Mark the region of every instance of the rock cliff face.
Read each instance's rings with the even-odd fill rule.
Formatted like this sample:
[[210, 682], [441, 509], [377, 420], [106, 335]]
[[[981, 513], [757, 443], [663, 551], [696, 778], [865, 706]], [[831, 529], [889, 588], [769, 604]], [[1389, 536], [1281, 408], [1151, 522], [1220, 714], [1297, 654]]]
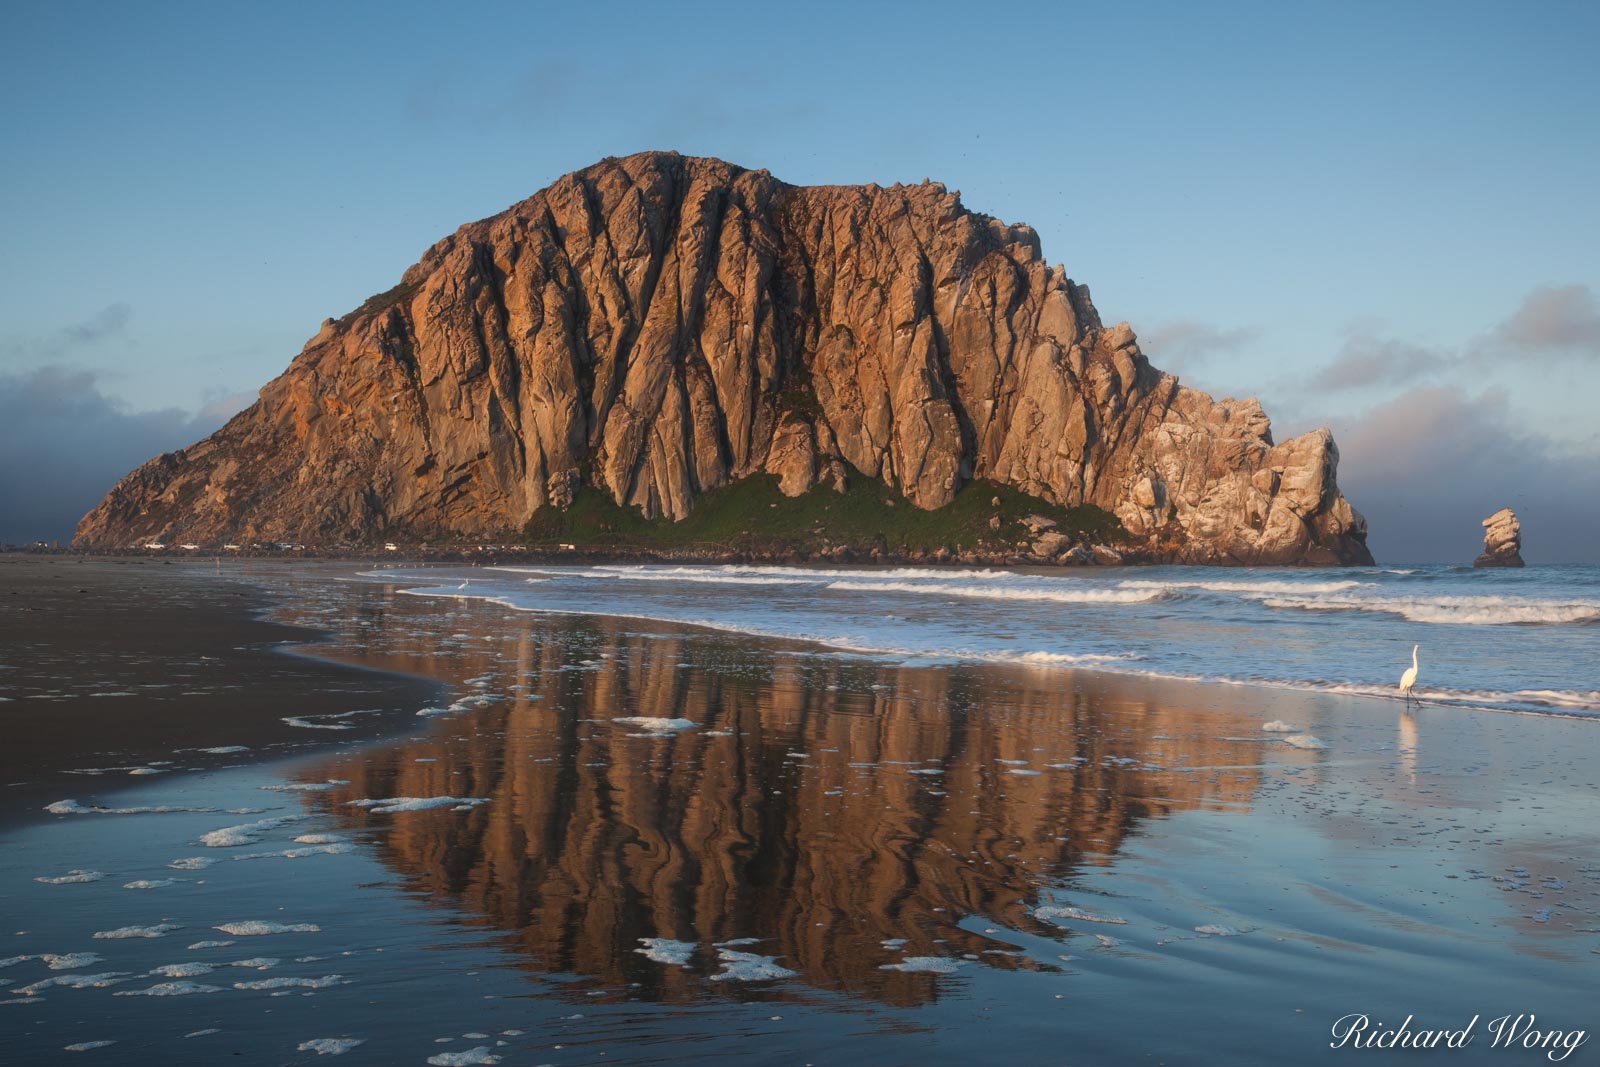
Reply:
[[1518, 568], [1526, 565], [1520, 554], [1520, 523], [1511, 508], [1503, 508], [1481, 522], [1485, 530], [1484, 551], [1474, 562], [1474, 567], [1505, 567]]
[[788, 495], [858, 477], [877, 480], [920, 508], [939, 509], [971, 478], [988, 478], [1062, 505], [1094, 504], [1114, 513], [1134, 538], [1162, 538], [1171, 557], [1196, 562], [1368, 562], [1364, 523], [1336, 487], [1337, 448], [1325, 430], [1276, 444], [1257, 401], [1214, 400], [1151, 368], [1128, 325], [1103, 326], [1084, 288], [1044, 261], [1034, 231], [968, 211], [943, 185], [798, 187], [720, 161], [649, 152], [572, 173], [524, 202], [441, 240], [389, 291], [322, 329], [252, 407], [204, 442], [154, 459], [125, 478], [79, 525], [78, 543], [112, 548], [160, 536], [200, 540], [366, 541], [399, 535], [458, 540], [512, 537], [540, 507], [566, 507], [586, 484], [651, 517], [683, 518], [701, 493], [760, 472], [774, 472]]

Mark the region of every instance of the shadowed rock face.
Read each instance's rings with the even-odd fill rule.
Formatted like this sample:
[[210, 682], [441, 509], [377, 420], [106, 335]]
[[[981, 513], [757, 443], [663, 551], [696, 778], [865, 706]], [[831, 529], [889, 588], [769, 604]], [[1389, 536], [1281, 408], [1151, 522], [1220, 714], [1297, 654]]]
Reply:
[[791, 496], [850, 477], [877, 479], [922, 509], [944, 506], [968, 478], [988, 478], [1063, 505], [1094, 504], [1114, 513], [1135, 538], [1161, 536], [1171, 557], [1196, 562], [1369, 562], [1363, 521], [1336, 489], [1337, 448], [1323, 429], [1277, 445], [1257, 401], [1214, 400], [1151, 368], [1127, 324], [1103, 327], [1085, 289], [1043, 260], [1035, 232], [968, 211], [943, 185], [795, 187], [717, 160], [650, 152], [580, 170], [498, 216], [465, 226], [430, 249], [393, 290], [323, 328], [255, 404], [206, 441], [151, 461], [125, 478], [78, 526], [79, 544], [114, 547], [169, 534], [193, 539], [370, 540], [383, 536], [502, 538], [522, 528], [538, 508], [567, 506], [585, 483], [648, 515], [682, 519], [702, 492], [769, 470]]

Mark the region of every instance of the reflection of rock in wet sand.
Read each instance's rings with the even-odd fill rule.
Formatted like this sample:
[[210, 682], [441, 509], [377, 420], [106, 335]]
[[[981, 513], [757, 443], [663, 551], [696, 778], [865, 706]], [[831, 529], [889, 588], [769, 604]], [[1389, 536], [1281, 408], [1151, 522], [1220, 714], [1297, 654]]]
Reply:
[[[378, 853], [424, 891], [459, 903], [513, 934], [537, 969], [583, 975], [610, 986], [637, 981], [650, 997], [703, 996], [716, 965], [712, 942], [758, 938], [744, 949], [778, 959], [812, 985], [909, 1003], [933, 997], [937, 975], [880, 969], [905, 957], [978, 955], [987, 966], [1036, 966], [1004, 940], [1006, 927], [1063, 936], [1029, 915], [1041, 886], [1056, 885], [1081, 865], [1106, 862], [1141, 819], [1247, 798], [1257, 786], [1256, 746], [1157, 737], [1185, 726], [1155, 707], [1116, 706], [1073, 692], [1071, 674], [986, 667], [907, 668], [743, 644], [732, 637], [650, 635], [617, 620], [501, 621], [518, 636], [434, 663], [455, 678], [493, 675], [480, 689], [507, 699], [429, 723], [430, 738], [347, 757], [307, 773], [351, 783], [306, 800], [355, 823], [386, 827]], [[399, 796], [489, 798], [474, 810], [368, 816], [348, 801]], [[687, 969], [654, 962], [636, 951], [646, 937], [692, 942], [700, 947]], [[689, 719], [696, 727], [658, 736], [615, 718]], [[390, 654], [383, 666], [425, 666]]]
[[1401, 711], [1398, 718], [1398, 738], [1396, 746], [1400, 771], [1409, 785], [1415, 787], [1417, 780], [1417, 758], [1418, 736], [1417, 724], [1413, 713], [1408, 709]]

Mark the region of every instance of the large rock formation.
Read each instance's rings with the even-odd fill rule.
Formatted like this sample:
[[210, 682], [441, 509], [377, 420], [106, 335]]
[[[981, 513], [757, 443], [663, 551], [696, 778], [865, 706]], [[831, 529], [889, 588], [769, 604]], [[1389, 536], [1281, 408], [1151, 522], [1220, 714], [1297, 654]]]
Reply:
[[1526, 566], [1520, 554], [1520, 523], [1511, 508], [1503, 508], [1481, 522], [1485, 530], [1484, 551], [1474, 562], [1474, 567], [1505, 567], [1518, 568]]
[[490, 219], [464, 226], [428, 250], [394, 288], [321, 329], [254, 405], [204, 442], [154, 459], [125, 478], [78, 526], [79, 544], [114, 547], [155, 538], [366, 542], [395, 535], [440, 539], [512, 538], [539, 508], [567, 506], [586, 484], [647, 515], [682, 519], [703, 491], [770, 470], [790, 495], [857, 476], [877, 480], [920, 508], [940, 508], [972, 477], [1002, 482], [1061, 505], [1094, 504], [1114, 513], [1135, 538], [1160, 538], [1173, 557], [1196, 562], [1368, 562], [1364, 522], [1336, 489], [1337, 448], [1325, 429], [1276, 445], [1257, 401], [1214, 400], [1151, 368], [1128, 325], [1103, 326], [1084, 288], [1044, 261], [1034, 230], [968, 211], [943, 185], [798, 187], [716, 160], [652, 152], [590, 166]]

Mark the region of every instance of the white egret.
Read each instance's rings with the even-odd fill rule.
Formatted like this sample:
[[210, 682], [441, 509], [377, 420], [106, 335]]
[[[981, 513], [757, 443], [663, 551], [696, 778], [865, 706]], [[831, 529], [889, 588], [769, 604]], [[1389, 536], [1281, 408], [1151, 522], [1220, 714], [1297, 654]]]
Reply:
[[1409, 703], [1411, 697], [1411, 691], [1416, 681], [1418, 673], [1417, 651], [1420, 646], [1414, 644], [1412, 659], [1412, 666], [1403, 673], [1399, 685], [1399, 690]]

